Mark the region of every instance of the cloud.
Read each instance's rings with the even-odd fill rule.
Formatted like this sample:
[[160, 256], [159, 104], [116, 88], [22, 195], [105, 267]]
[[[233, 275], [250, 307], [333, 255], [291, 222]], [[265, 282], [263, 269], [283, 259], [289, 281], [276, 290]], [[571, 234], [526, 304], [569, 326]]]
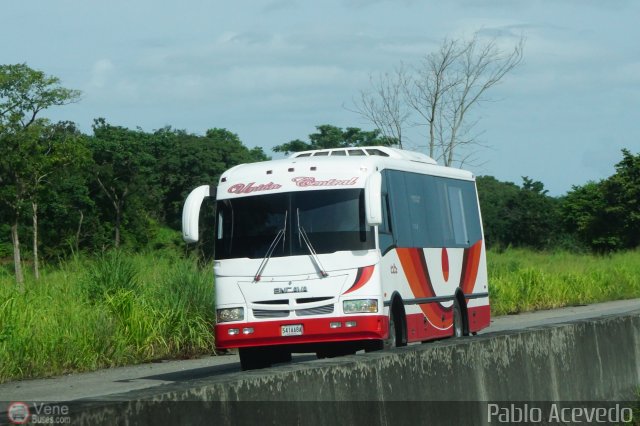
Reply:
[[426, 55], [427, 54], [436, 50], [440, 47], [442, 41], [428, 38], [403, 37], [405, 38], [396, 38], [384, 40], [381, 40], [377, 47], [382, 51], [392, 53], [394, 56], [401, 55], [408, 61], [413, 61]]
[[640, 84], [640, 61], [634, 61], [629, 63], [621, 64], [615, 66], [610, 75], [611, 79], [620, 83], [636, 85], [636, 92]]
[[567, 29], [553, 25], [525, 23], [511, 23], [502, 26], [482, 27], [474, 32], [481, 37], [494, 38], [505, 38], [518, 39], [532, 33], [544, 31], [556, 30], [561, 31]]
[[270, 2], [262, 8], [262, 12], [268, 13], [287, 11], [297, 8], [299, 6], [297, 0], [275, 0]]
[[514, 45], [513, 37], [521, 32], [525, 39], [523, 63], [506, 77], [503, 83], [497, 90], [511, 96], [515, 93], [530, 96], [542, 95], [555, 97], [571, 95], [578, 99], [599, 93], [612, 87], [639, 81], [639, 65], [634, 66], [629, 57], [623, 54], [620, 49], [612, 49], [610, 45], [598, 35], [564, 26], [541, 24], [518, 24], [514, 23], [483, 28], [478, 34], [498, 37], [497, 42], [500, 48], [506, 52], [511, 50]]
[[109, 78], [113, 73], [115, 67], [112, 62], [108, 59], [100, 59], [94, 63], [92, 68], [90, 80], [90, 85], [99, 88], [105, 87], [107, 85]]
[[296, 90], [312, 88], [331, 87], [342, 86], [349, 83], [351, 76], [348, 72], [337, 66], [309, 65], [297, 66], [289, 66], [236, 67], [229, 70], [222, 76], [222, 87], [229, 87], [234, 90], [256, 92], [286, 90]]
[[360, 8], [373, 6], [374, 5], [384, 3], [389, 3], [395, 5], [398, 3], [402, 3], [407, 6], [411, 5], [416, 3], [416, 0], [343, 0], [344, 4], [350, 7]]
[[[617, 147], [618, 143], [608, 138], [600, 138], [601, 145], [592, 147], [582, 152], [580, 164], [583, 168], [592, 171], [589, 175], [602, 179], [611, 176], [615, 170], [614, 165], [619, 162], [621, 157], [620, 150], [623, 147]], [[619, 149], [611, 149], [615, 147]]]

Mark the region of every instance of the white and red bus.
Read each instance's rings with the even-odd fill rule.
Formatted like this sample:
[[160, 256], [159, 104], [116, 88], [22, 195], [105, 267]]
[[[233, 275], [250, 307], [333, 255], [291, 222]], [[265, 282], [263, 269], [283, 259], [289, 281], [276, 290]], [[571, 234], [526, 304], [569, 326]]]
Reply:
[[242, 369], [260, 368], [291, 359], [291, 352], [315, 352], [321, 358], [455, 336], [469, 335], [489, 326], [490, 314], [484, 240], [474, 176], [468, 171], [440, 166], [428, 156], [414, 152], [384, 147], [364, 147], [298, 152], [286, 159], [239, 165], [224, 172], [216, 187], [206, 185], [194, 189], [186, 200], [183, 213], [183, 237], [188, 243], [197, 241], [200, 208], [205, 197], [214, 197], [216, 210], [214, 267], [217, 319], [215, 329], [216, 347], [222, 349], [239, 348]]

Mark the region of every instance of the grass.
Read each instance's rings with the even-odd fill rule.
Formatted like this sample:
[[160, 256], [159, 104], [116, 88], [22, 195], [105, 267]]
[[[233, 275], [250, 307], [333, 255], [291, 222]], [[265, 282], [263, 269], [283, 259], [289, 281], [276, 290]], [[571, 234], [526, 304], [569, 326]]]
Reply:
[[149, 361], [164, 358], [189, 357], [214, 351], [213, 323], [214, 310], [212, 273], [201, 270], [194, 261], [150, 254], [131, 254], [120, 252], [110, 252], [92, 260], [76, 258], [53, 270], [45, 270], [40, 280], [27, 279], [24, 293], [18, 292], [10, 274], [0, 274], [0, 382], [31, 377], [40, 377]]
[[[0, 381], [49, 376], [163, 359], [190, 357], [214, 352], [214, 294], [211, 267], [200, 268], [194, 260], [184, 259], [166, 251], [136, 254], [112, 251], [92, 259], [76, 257], [54, 268], [45, 268], [39, 281], [27, 276], [24, 293], [18, 292], [9, 265], [0, 266]], [[601, 256], [563, 252], [547, 253], [516, 249], [510, 249], [503, 252], [488, 251], [488, 263], [492, 313], [496, 315], [621, 299], [640, 297], [640, 251], [624, 252]]]
[[520, 312], [594, 303], [614, 300], [636, 298], [640, 297], [640, 251], [620, 252], [605, 256], [559, 252], [554, 253], [517, 249], [510, 249], [500, 253], [489, 250], [487, 258], [491, 299], [491, 308], [494, 315], [512, 314]]

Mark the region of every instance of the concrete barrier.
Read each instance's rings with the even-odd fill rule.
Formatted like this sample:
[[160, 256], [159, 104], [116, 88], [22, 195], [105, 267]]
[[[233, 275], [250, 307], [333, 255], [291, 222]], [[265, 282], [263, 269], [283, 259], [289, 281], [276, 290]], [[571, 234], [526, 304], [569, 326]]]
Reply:
[[278, 366], [268, 370], [235, 373], [185, 384], [176, 384], [111, 396], [106, 400], [72, 403], [73, 422], [81, 424], [198, 424], [206, 422], [218, 425], [248, 423], [259, 424], [416, 424], [416, 417], [423, 420], [419, 423], [464, 424], [487, 423], [487, 402], [498, 401], [503, 405], [509, 401], [547, 403], [560, 400], [566, 405], [576, 401], [610, 407], [613, 401], [638, 401], [637, 390], [640, 384], [640, 312], [627, 314], [458, 339], [452, 339], [380, 352]]

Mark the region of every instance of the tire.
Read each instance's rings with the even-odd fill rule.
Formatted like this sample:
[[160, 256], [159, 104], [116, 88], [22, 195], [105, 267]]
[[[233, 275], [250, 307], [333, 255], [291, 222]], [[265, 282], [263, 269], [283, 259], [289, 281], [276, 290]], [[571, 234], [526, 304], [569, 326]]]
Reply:
[[460, 338], [464, 336], [464, 326], [462, 312], [460, 305], [457, 299], [455, 298], [453, 308], [453, 338]]
[[292, 356], [291, 352], [286, 350], [280, 349], [274, 349], [274, 351], [271, 358], [272, 364], [281, 363], [286, 363], [291, 362], [292, 358]]
[[264, 348], [240, 348], [239, 350], [240, 364], [243, 371], [267, 368], [271, 366], [273, 357], [270, 351]]
[[393, 310], [391, 310], [389, 320], [389, 329], [388, 338], [383, 341], [383, 347], [385, 350], [397, 347], [397, 338], [396, 334], [397, 330], [395, 318], [396, 315]]
[[390, 349], [396, 347], [401, 347], [407, 345], [406, 337], [406, 329], [405, 322], [400, 313], [400, 309], [397, 308], [397, 303], [392, 309], [390, 313], [389, 324], [389, 336], [383, 343], [384, 349]]

